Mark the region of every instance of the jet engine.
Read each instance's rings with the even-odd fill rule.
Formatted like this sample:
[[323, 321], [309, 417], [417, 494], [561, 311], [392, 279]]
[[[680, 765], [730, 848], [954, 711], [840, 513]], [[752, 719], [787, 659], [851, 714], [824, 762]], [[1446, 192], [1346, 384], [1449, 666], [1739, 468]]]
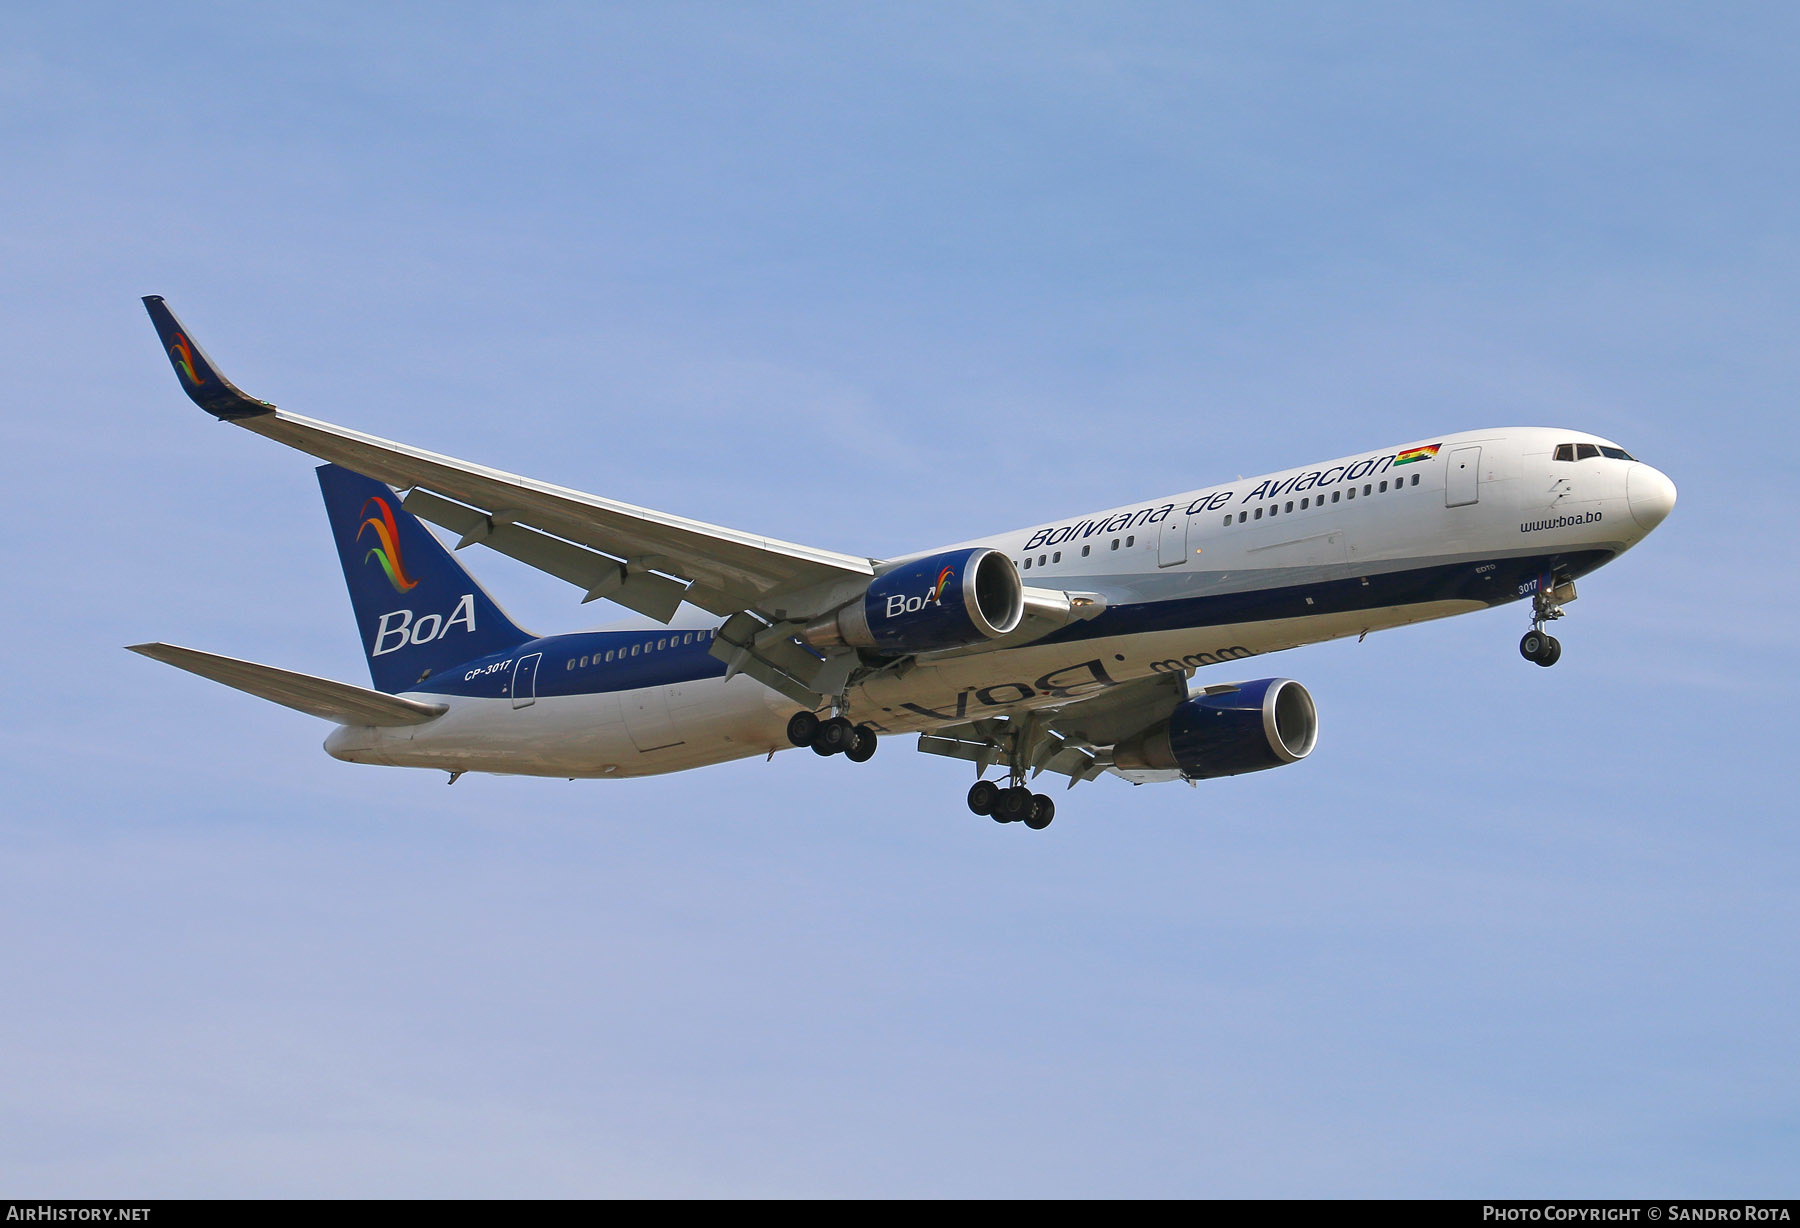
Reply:
[[799, 637], [816, 649], [844, 645], [895, 655], [939, 651], [971, 646], [1006, 634], [1017, 628], [1025, 612], [1025, 591], [1018, 569], [1010, 557], [992, 549], [974, 548], [945, 552], [906, 562], [874, 578], [861, 597], [809, 624]]
[[1317, 740], [1317, 713], [1311, 694], [1295, 680], [1275, 678], [1210, 688], [1181, 702], [1168, 718], [1112, 748], [1116, 766], [1136, 770], [1179, 770], [1186, 779], [1202, 779], [1243, 774], [1297, 762], [1310, 754]]

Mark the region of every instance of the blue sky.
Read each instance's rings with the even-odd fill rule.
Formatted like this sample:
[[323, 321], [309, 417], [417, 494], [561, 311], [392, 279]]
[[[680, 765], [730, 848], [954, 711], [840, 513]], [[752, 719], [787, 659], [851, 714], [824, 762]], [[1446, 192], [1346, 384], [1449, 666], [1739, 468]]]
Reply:
[[[1800, 322], [1798, 20], [1785, 5], [945, 6], [66, 6], [9, 14], [0, 59], [0, 278], [12, 351], [1, 458], [11, 513], [0, 624], [14, 646], [0, 833], [0, 1185], [18, 1194], [1792, 1195], [1800, 1132], [1794, 823], [1791, 481]], [[865, 767], [796, 755], [609, 785], [416, 774], [335, 764], [317, 749], [325, 727], [120, 651], [157, 637], [360, 682], [363, 666], [306, 458], [211, 422], [181, 399], [136, 299], [161, 292], [239, 384], [290, 409], [627, 500], [836, 549], [883, 555], [1452, 429], [1549, 422], [1611, 435], [1676, 479], [1681, 507], [1641, 548], [1582, 584], [1554, 671], [1522, 663], [1514, 608], [1267, 659], [1318, 697], [1323, 741], [1305, 765], [1198, 787], [1083, 786], [1042, 835], [968, 816], [965, 770], [891, 742]], [[526, 626], [560, 631], [609, 617], [557, 583], [487, 555], [476, 570]]]

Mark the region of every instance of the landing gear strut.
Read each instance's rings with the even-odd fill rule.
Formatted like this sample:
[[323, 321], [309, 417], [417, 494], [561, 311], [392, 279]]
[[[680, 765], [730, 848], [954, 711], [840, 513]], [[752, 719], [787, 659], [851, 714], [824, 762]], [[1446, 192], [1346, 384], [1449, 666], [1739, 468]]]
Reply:
[[1558, 584], [1553, 576], [1544, 575], [1533, 594], [1532, 627], [1521, 639], [1518, 650], [1525, 659], [1543, 667], [1553, 666], [1562, 656], [1562, 648], [1559, 641], [1545, 630], [1546, 623], [1565, 617], [1562, 600], [1574, 599], [1573, 583]]
[[787, 737], [794, 746], [810, 746], [821, 758], [842, 753], [853, 762], [865, 762], [874, 755], [878, 743], [875, 731], [867, 724], [854, 724], [841, 714], [822, 720], [811, 711], [800, 711], [790, 717], [787, 727]]

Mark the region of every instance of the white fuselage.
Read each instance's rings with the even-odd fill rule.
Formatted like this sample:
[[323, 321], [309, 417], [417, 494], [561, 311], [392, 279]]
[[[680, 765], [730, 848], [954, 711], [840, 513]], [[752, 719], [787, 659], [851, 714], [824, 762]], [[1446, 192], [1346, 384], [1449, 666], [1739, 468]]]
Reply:
[[[864, 678], [848, 692], [851, 717], [884, 733], [917, 732], [1069, 702], [1150, 674], [1184, 671], [1519, 600], [1542, 574], [1574, 579], [1637, 544], [1671, 509], [1675, 491], [1666, 477], [1639, 461], [1600, 456], [1569, 462], [1554, 459], [1559, 445], [1615, 446], [1583, 432], [1544, 428], [1509, 428], [1458, 434], [1242, 480], [966, 542], [1011, 555], [1028, 586], [1101, 594], [1108, 608], [1099, 618], [1017, 647], [996, 645], [921, 656]], [[445, 714], [426, 724], [395, 728], [340, 727], [325, 743], [331, 755], [356, 762], [582, 778], [671, 772], [790, 747], [784, 730], [796, 704], [745, 675], [728, 680], [699, 662], [711, 633], [692, 624], [536, 640], [517, 655], [541, 654], [501, 699], [420, 691], [409, 696], [449, 705]], [[642, 641], [645, 659], [664, 653], [676, 680], [619, 689], [605, 635]]]

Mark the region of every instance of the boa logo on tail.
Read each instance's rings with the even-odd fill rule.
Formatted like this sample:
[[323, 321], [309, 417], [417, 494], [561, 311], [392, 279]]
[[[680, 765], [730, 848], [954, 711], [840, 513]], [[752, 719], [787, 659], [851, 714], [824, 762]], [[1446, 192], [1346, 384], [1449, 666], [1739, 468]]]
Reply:
[[191, 348], [184, 335], [175, 332], [169, 346], [169, 355], [179, 372], [190, 385], [198, 387], [205, 382], [198, 374], [193, 361]]
[[948, 581], [953, 575], [953, 569], [945, 566], [940, 572], [928, 598], [929, 602], [936, 603], [941, 599], [941, 595]]
[[[391, 508], [386, 500], [378, 496], [372, 496], [365, 501], [359, 514], [365, 517], [358, 531], [357, 538], [359, 542], [365, 532], [373, 528], [378, 543], [367, 552], [364, 561], [377, 560], [396, 592], [407, 592], [417, 586], [418, 581], [407, 575], [398, 542], [397, 527]], [[377, 516], [368, 516], [371, 505], [379, 511]]]

